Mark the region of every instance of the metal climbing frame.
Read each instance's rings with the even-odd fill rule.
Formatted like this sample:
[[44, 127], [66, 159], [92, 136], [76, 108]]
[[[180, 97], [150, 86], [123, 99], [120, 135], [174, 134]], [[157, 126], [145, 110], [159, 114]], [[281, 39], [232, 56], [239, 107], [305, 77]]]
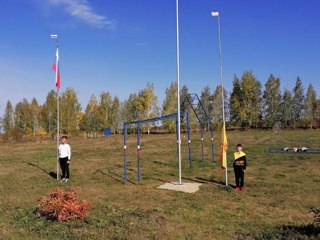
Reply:
[[[177, 125], [177, 114], [171, 114], [163, 116], [149, 119], [129, 122], [124, 123], [124, 149], [123, 153], [124, 157], [124, 183], [126, 183], [127, 179], [127, 126], [136, 124], [137, 126], [137, 167], [138, 169], [137, 174], [138, 182], [140, 182], [141, 178], [141, 172], [140, 168], [141, 156], [140, 136], [140, 128], [141, 124], [145, 123], [154, 122], [160, 121], [173, 118], [176, 119], [176, 127]], [[182, 113], [182, 115], [188, 114], [186, 113]]]
[[[211, 136], [212, 156], [212, 160], [214, 160], [213, 130], [212, 121], [203, 107], [201, 102], [197, 94], [187, 94], [183, 99], [181, 105], [183, 109], [181, 116], [182, 121], [186, 121], [187, 130], [188, 136], [188, 142], [189, 164], [192, 168], [192, 158], [191, 139], [191, 135], [189, 113], [191, 109], [194, 113], [200, 125], [201, 129], [201, 141], [202, 157], [202, 161], [204, 161], [204, 142], [203, 135], [205, 127], [208, 123]], [[173, 113], [175, 114], [171, 114], [154, 118], [135, 121], [129, 122], [124, 123], [124, 149], [123, 153], [124, 157], [124, 184], [127, 180], [127, 127], [130, 125], [137, 124], [137, 165], [138, 169], [137, 173], [138, 183], [141, 179], [141, 172], [140, 167], [141, 157], [140, 134], [140, 128], [141, 124], [160, 121], [173, 118], [176, 119], [176, 134], [177, 132], [177, 113]], [[177, 145], [178, 143], [178, 136], [177, 138]]]
[[213, 125], [210, 117], [207, 112], [204, 108], [202, 103], [201, 103], [200, 99], [197, 94], [193, 93], [191, 94], [186, 94], [182, 102], [181, 107], [184, 111], [189, 113], [191, 108], [192, 109], [200, 125], [200, 131], [201, 135], [200, 137], [202, 153], [202, 160], [204, 160], [204, 142], [203, 135], [205, 128], [205, 126], [209, 126], [209, 130], [211, 135], [211, 142], [212, 162], [214, 159], [214, 154], [213, 133]]

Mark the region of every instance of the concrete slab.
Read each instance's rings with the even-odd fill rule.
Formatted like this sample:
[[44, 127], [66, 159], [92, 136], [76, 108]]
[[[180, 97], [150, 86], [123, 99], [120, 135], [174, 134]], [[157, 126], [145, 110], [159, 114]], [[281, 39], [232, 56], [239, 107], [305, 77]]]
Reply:
[[188, 183], [184, 182], [181, 184], [180, 184], [176, 182], [171, 182], [173, 183], [166, 183], [156, 188], [162, 189], [178, 191], [189, 193], [193, 193], [197, 192], [202, 184], [200, 183]]

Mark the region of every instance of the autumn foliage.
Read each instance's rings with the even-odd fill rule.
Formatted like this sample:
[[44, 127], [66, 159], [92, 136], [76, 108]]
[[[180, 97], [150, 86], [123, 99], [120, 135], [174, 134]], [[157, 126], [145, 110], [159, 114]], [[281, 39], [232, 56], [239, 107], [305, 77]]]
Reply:
[[79, 219], [84, 219], [88, 215], [88, 211], [90, 207], [90, 203], [88, 201], [79, 199], [75, 189], [65, 189], [57, 188], [52, 192], [44, 196], [39, 199], [39, 206], [37, 210], [37, 215], [43, 217], [44, 217], [48, 220], [69, 221]]

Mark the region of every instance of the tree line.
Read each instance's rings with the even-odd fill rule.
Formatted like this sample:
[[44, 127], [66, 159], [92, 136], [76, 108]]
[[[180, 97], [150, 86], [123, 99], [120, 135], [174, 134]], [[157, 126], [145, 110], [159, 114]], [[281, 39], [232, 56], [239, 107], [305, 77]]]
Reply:
[[[295, 128], [299, 127], [310, 128], [316, 128], [320, 126], [320, 101], [311, 83], [305, 91], [301, 78], [297, 77], [294, 88], [290, 90], [286, 88], [281, 89], [281, 80], [271, 73], [264, 86], [251, 71], [245, 71], [240, 79], [236, 74], [233, 79], [233, 88], [229, 94], [224, 88], [224, 96], [225, 110], [228, 127], [241, 128]], [[105, 128], [110, 128], [113, 133], [121, 133], [124, 122], [140, 120], [175, 113], [177, 109], [177, 84], [173, 81], [165, 92], [165, 98], [160, 108], [153, 84], [148, 83], [145, 88], [135, 93], [132, 93], [123, 101], [109, 92], [102, 92], [98, 98], [93, 94], [83, 112], [76, 91], [70, 87], [59, 95], [60, 119], [60, 129], [62, 133], [97, 132], [101, 132]], [[4, 115], [0, 120], [0, 129], [7, 137], [19, 139], [24, 136], [54, 135], [57, 127], [57, 93], [53, 90], [48, 93], [45, 102], [41, 106], [35, 97], [29, 103], [25, 98], [14, 106], [11, 102], [7, 102]], [[199, 97], [202, 105], [212, 119], [214, 127], [219, 127], [222, 120], [222, 88], [219, 84], [213, 92], [208, 85], [204, 87]], [[148, 131], [152, 128], [159, 127], [170, 132], [175, 131], [175, 121], [166, 120], [161, 123], [148, 124], [143, 126], [143, 130]], [[180, 89], [182, 98], [189, 93], [188, 87], [184, 86]], [[196, 122], [194, 116], [192, 122]]]

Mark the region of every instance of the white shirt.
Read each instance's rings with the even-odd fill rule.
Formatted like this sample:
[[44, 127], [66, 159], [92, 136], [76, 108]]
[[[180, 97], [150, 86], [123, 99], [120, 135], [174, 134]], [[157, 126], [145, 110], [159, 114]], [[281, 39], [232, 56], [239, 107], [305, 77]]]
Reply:
[[59, 158], [63, 158], [68, 157], [69, 161], [71, 158], [71, 149], [69, 144], [60, 144], [58, 149], [59, 151]]

